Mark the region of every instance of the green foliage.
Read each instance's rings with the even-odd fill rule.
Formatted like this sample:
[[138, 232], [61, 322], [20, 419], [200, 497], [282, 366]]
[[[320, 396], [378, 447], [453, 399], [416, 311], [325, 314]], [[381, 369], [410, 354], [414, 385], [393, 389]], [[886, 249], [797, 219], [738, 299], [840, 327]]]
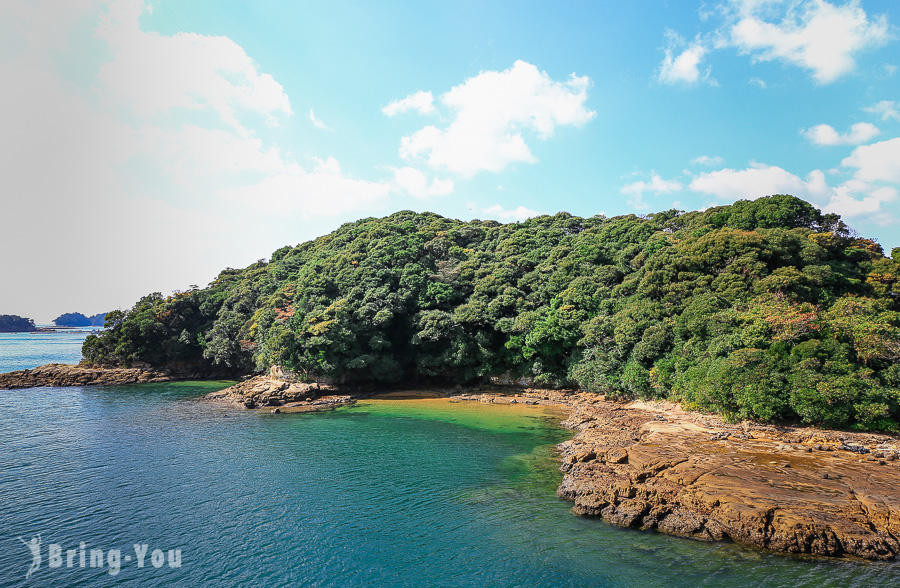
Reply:
[[269, 261], [224, 271], [207, 287], [165, 297], [155, 293], [142, 299], [130, 311], [109, 313], [106, 332], [85, 340], [84, 358], [95, 363], [198, 361], [246, 372], [280, 365], [307, 379], [364, 384], [436, 379], [463, 383], [501, 374], [552, 386], [570, 386], [622, 396], [668, 398], [734, 419], [791, 420], [817, 425], [895, 430], [900, 414], [900, 259], [885, 257], [877, 243], [857, 237], [836, 215], [825, 215], [804, 201], [784, 194], [686, 214], [672, 210], [644, 216], [578, 218], [564, 212], [512, 224], [483, 221], [460, 222], [429, 213], [399, 212], [383, 219], [361, 219], [315, 240], [275, 251]]
[[14, 315], [0, 315], [0, 332], [28, 332], [36, 330], [34, 322], [32, 319]]
[[64, 313], [58, 317], [53, 321], [56, 326], [65, 327], [103, 326], [105, 319], [106, 313], [101, 313], [88, 317], [81, 313]]

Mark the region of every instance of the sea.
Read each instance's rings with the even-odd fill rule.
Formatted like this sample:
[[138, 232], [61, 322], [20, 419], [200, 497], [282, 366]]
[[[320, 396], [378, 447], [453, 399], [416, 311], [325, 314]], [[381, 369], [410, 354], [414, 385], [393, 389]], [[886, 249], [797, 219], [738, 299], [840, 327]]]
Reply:
[[[575, 516], [554, 491], [561, 478], [553, 447], [572, 434], [558, 425], [562, 415], [541, 407], [487, 405], [426, 398], [369, 400], [323, 414], [285, 414], [239, 410], [197, 400], [231, 382], [192, 382], [103, 387], [46, 388], [0, 391], [0, 586], [306, 586], [639, 587], [754, 586], [867, 587], [900, 585], [899, 564], [777, 555], [725, 542], [708, 543], [612, 526], [596, 518]], [[85, 332], [0, 335], [0, 372], [33, 367], [47, 362], [76, 362]]]

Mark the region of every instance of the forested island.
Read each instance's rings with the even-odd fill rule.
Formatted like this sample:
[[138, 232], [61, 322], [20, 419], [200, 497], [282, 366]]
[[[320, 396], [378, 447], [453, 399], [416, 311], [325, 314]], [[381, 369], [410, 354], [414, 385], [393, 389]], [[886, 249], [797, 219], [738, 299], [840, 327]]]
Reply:
[[84, 363], [97, 366], [206, 364], [254, 374], [279, 365], [304, 379], [356, 385], [474, 383], [493, 377], [551, 388], [570, 387], [624, 397], [674, 400], [689, 408], [718, 413], [731, 423], [743, 419], [896, 432], [900, 421], [900, 247], [887, 256], [876, 242], [859, 236], [834, 214], [825, 214], [797, 197], [777, 195], [696, 212], [669, 210], [653, 214], [581, 218], [564, 213], [509, 224], [487, 221], [462, 222], [430, 213], [401, 212], [346, 224], [327, 236], [279, 250], [245, 269], [225, 269], [207, 288], [145, 296], [129, 310], [108, 313], [105, 332], [87, 337], [83, 347]]
[[99, 313], [91, 316], [87, 316], [81, 313], [76, 312], [74, 313], [65, 313], [53, 320], [54, 324], [59, 327], [85, 327], [92, 326], [103, 327], [107, 313]]
[[36, 327], [32, 319], [14, 315], [5, 315], [0, 315], [0, 332], [32, 332], [36, 330]]

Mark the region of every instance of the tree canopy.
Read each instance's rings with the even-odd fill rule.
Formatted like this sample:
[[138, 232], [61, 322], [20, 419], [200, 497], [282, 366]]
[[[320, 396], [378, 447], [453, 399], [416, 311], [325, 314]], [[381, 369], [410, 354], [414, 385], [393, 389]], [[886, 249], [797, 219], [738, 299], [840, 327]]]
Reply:
[[101, 313], [88, 317], [81, 313], [65, 313], [56, 318], [53, 322], [56, 326], [65, 327], [103, 326], [105, 319], [106, 313]]
[[36, 327], [32, 319], [14, 315], [0, 315], [0, 332], [28, 332], [35, 331]]
[[324, 379], [357, 384], [432, 380], [468, 382], [499, 375], [531, 379], [538, 385], [568, 387], [635, 397], [666, 398], [735, 419], [788, 420], [827, 426], [897, 431], [900, 414], [900, 254], [886, 257], [877, 242], [857, 236], [835, 215], [823, 214], [808, 203], [788, 195], [777, 195], [696, 212], [664, 211], [655, 214], [581, 218], [564, 213], [508, 224], [486, 221], [461, 222], [430, 213], [399, 212], [384, 218], [361, 219], [315, 240], [276, 250], [269, 259], [239, 270], [225, 269], [210, 285], [165, 297], [158, 293], [143, 297], [131, 310], [108, 313], [105, 333], [86, 339], [83, 357], [93, 363], [203, 361], [249, 372], [280, 365], [310, 380]]

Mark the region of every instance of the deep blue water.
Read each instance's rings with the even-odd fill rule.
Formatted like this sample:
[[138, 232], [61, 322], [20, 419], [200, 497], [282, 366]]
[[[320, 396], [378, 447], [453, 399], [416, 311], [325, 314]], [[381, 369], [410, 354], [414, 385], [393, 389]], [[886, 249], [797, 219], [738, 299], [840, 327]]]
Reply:
[[[119, 387], [0, 391], [0, 586], [80, 585], [197, 586], [891, 586], [900, 585], [900, 567], [894, 564], [798, 558], [761, 552], [726, 543], [709, 544], [609, 526], [599, 520], [574, 516], [552, 492], [560, 477], [548, 448], [565, 436], [538, 407], [498, 407], [430, 401], [381, 401], [324, 414], [284, 415], [239, 411], [194, 400], [223, 383], [183, 383]], [[104, 567], [81, 567], [76, 552], [71, 569], [65, 563], [65, 550], [79, 547], [104, 550]], [[31, 555], [21, 542], [41, 534], [41, 567], [26, 581]], [[181, 567], [152, 567], [151, 552], [181, 549]], [[48, 568], [48, 545], [62, 546], [62, 567]], [[123, 559], [118, 575], [111, 575], [107, 552], [119, 549]], [[148, 545], [145, 567], [137, 568], [133, 544]]]

